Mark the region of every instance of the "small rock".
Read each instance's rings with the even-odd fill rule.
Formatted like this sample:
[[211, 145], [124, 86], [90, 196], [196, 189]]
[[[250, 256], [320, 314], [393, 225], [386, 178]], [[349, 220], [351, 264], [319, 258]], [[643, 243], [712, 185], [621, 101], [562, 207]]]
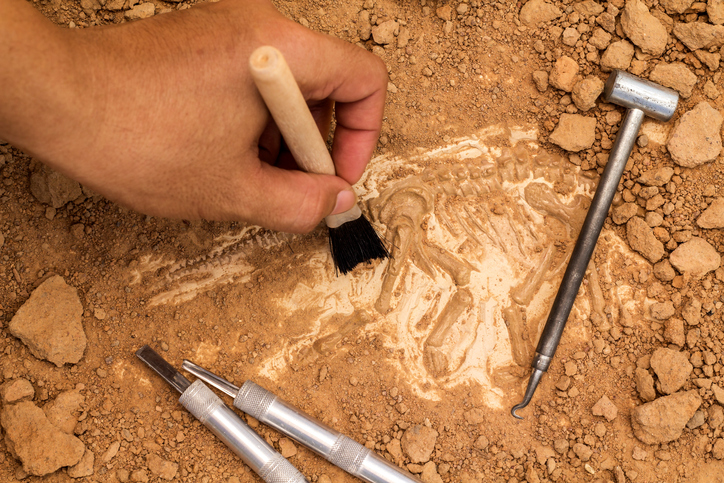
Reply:
[[604, 7], [599, 4], [593, 0], [584, 0], [573, 5], [573, 9], [581, 16], [585, 18], [594, 17], [600, 15], [604, 11]]
[[694, 368], [684, 353], [666, 348], [659, 348], [652, 354], [650, 363], [659, 380], [661, 392], [665, 394], [672, 394], [679, 390], [684, 384]]
[[117, 440], [110, 444], [104, 455], [101, 457], [103, 463], [107, 463], [111, 461], [117, 454], [120, 448], [120, 440]]
[[289, 458], [297, 454], [297, 450], [295, 445], [290, 439], [286, 438], [281, 438], [279, 441], [280, 452], [285, 458]]
[[397, 22], [393, 20], [388, 20], [377, 26], [372, 27], [371, 33], [375, 43], [382, 45], [390, 44], [394, 42], [395, 36], [399, 29], [399, 26]]
[[708, 49], [712, 47], [721, 47], [724, 43], [724, 26], [708, 24], [704, 22], [699, 22], [681, 23], [677, 22], [674, 26], [673, 31], [674, 35], [687, 47], [693, 51], [701, 49]]
[[438, 433], [433, 429], [423, 425], [415, 425], [406, 430], [401, 439], [401, 445], [403, 450], [408, 456], [411, 462], [416, 463], [423, 463], [428, 462], [434, 448]]
[[711, 387], [712, 391], [717, 402], [724, 405], [724, 389], [722, 389], [719, 385], [715, 384], [714, 383]]
[[361, 40], [369, 40], [371, 33], [370, 14], [368, 10], [361, 10], [358, 15], [357, 23], [358, 33]]
[[637, 461], [645, 461], [648, 456], [648, 453], [640, 447], [639, 446], [635, 446], [632, 452], [632, 459], [636, 460]]
[[593, 453], [593, 451], [589, 446], [582, 443], [577, 443], [573, 445], [573, 451], [578, 457], [581, 461], [585, 462], [589, 461]]
[[594, 31], [592, 35], [589, 39], [589, 44], [592, 45], [599, 50], [604, 50], [609, 45], [612, 38], [611, 34], [602, 29], [597, 27]]
[[675, 309], [672, 302], [667, 301], [665, 302], [658, 302], [651, 305], [650, 310], [651, 315], [654, 319], [663, 321], [668, 319], [674, 315]]
[[694, 52], [698, 60], [707, 66], [710, 71], [714, 72], [718, 70], [721, 58], [721, 54], [717, 53], [711, 53], [704, 50], [698, 50]]
[[569, 27], [564, 30], [562, 37], [562, 42], [563, 44], [571, 47], [575, 46], [579, 39], [581, 35], [576, 28]]
[[677, 91], [685, 98], [689, 98], [697, 82], [697, 76], [691, 71], [682, 62], [676, 62], [672, 63], [660, 63], [656, 65], [649, 75], [649, 79], [654, 82], [673, 89]]
[[423, 467], [420, 477], [423, 483], [443, 483], [442, 479], [438, 473], [435, 463], [429, 460]]
[[451, 20], [452, 13], [452, 9], [450, 5], [444, 5], [436, 9], [436, 15], [442, 20], [447, 21]]
[[56, 471], [61, 467], [77, 465], [86, 449], [83, 443], [76, 437], [63, 432], [50, 423], [42, 410], [29, 401], [25, 401], [11, 405], [5, 405], [0, 416], [0, 421], [5, 431], [5, 442], [10, 453], [22, 462], [23, 469], [26, 473], [37, 476], [42, 476]]
[[0, 397], [2, 400], [3, 404], [13, 404], [19, 402], [32, 400], [35, 394], [32, 384], [27, 379], [21, 378], [6, 382], [0, 388]]
[[87, 447], [80, 461], [74, 466], [68, 468], [67, 472], [70, 477], [75, 478], [81, 478], [93, 475], [94, 473], [94, 453], [89, 449]]
[[57, 209], [65, 205], [65, 204], [78, 198], [83, 194], [79, 183], [59, 173], [42, 163], [35, 161], [31, 164], [30, 187], [31, 193], [42, 203], [48, 204]]
[[716, 429], [720, 427], [724, 422], [724, 408], [717, 404], [712, 404], [708, 409], [708, 421], [709, 425], [712, 429]]
[[690, 7], [694, 0], [660, 0], [661, 7], [662, 5], [668, 14], [682, 14]]
[[712, 448], [712, 456], [718, 460], [724, 459], [724, 438], [717, 438]]
[[484, 450], [488, 447], [489, 443], [489, 440], [484, 435], [480, 435], [476, 440], [474, 444], [475, 449]]
[[125, 18], [131, 20], [142, 19], [152, 17], [155, 13], [155, 5], [149, 2], [145, 2], [135, 6], [129, 10], [125, 11]]
[[130, 481], [136, 483], [148, 483], [149, 481], [148, 474], [146, 470], [144, 469], [139, 469], [132, 472], [131, 473], [130, 477]]
[[708, 229], [724, 228], [724, 198], [716, 198], [697, 220], [697, 223], [701, 228]]
[[632, 44], [624, 40], [620, 41], [614, 42], [607, 47], [600, 59], [600, 67], [603, 72], [609, 72], [616, 69], [621, 70], [627, 70], [629, 67], [634, 54], [634, 48]]
[[724, 119], [720, 113], [704, 100], [682, 116], [673, 131], [667, 145], [673, 159], [678, 165], [685, 167], [695, 167], [714, 160], [720, 154], [722, 147], [720, 129]]
[[669, 167], [663, 167], [657, 169], [646, 171], [638, 178], [638, 182], [647, 186], [651, 186], [662, 187], [669, 183], [674, 173], [674, 169]]
[[695, 277], [700, 278], [710, 272], [718, 269], [721, 262], [721, 258], [716, 249], [703, 239], [698, 237], [692, 237], [690, 240], [680, 245], [671, 253], [669, 258], [672, 265], [681, 273], [688, 273]]
[[620, 19], [621, 25], [626, 36], [645, 53], [657, 56], [661, 55], [664, 51], [668, 40], [668, 35], [666, 29], [657, 18], [650, 14], [648, 9], [644, 3], [639, 0], [628, 0], [622, 13]]
[[700, 409], [695, 412], [691, 419], [687, 422], [686, 427], [689, 429], [695, 429], [703, 425], [706, 420], [704, 411]]
[[655, 236], [652, 229], [641, 217], [635, 216], [628, 221], [626, 226], [627, 240], [631, 248], [653, 263], [658, 262], [665, 254], [664, 246]]
[[604, 395], [599, 400], [592, 408], [592, 414], [595, 416], [601, 416], [605, 417], [608, 421], [612, 421], [616, 418], [618, 410], [614, 404], [608, 397]]
[[676, 274], [668, 259], [664, 259], [654, 265], [654, 276], [658, 279], [666, 282], [671, 281], [675, 278]]
[[532, 75], [535, 85], [539, 92], [544, 92], [547, 90], [549, 82], [549, 74], [545, 71], [535, 71]]
[[557, 60], [549, 75], [549, 84], [556, 88], [568, 92], [572, 90], [577, 78], [579, 67], [576, 61], [569, 57], [563, 56]]
[[464, 417], [468, 424], [473, 425], [481, 424], [485, 422], [485, 412], [480, 408], [474, 408], [464, 413]]
[[627, 222], [638, 213], [639, 206], [635, 203], [624, 203], [619, 206], [613, 208], [612, 213], [612, 219], [618, 226]]
[[558, 439], [554, 441], [554, 448], [557, 453], [563, 455], [568, 452], [569, 446], [569, 441], [565, 439]]
[[631, 420], [635, 436], [645, 444], [656, 444], [668, 442], [678, 439], [686, 424], [691, 418], [703, 401], [696, 390], [692, 390], [658, 398], [654, 401], [641, 405], [633, 410]]
[[682, 315], [686, 321], [690, 325], [697, 325], [700, 323], [701, 315], [701, 310], [702, 306], [700, 301], [698, 299], [692, 298], [686, 306], [682, 310]]
[[550, 137], [550, 141], [567, 151], [576, 152], [592, 147], [595, 140], [596, 119], [593, 117], [588, 117], [577, 114], [569, 114], [565, 113], [560, 116], [559, 123]]
[[653, 401], [656, 397], [656, 393], [654, 387], [654, 382], [653, 378], [647, 370], [639, 367], [635, 369], [634, 377], [639, 395], [642, 400], [646, 402]]
[[394, 459], [396, 461], [402, 461], [404, 456], [402, 451], [401, 446], [400, 440], [396, 439], [392, 439], [386, 446], [386, 448], [389, 453]]
[[166, 480], [172, 480], [175, 478], [178, 468], [178, 464], [164, 459], [155, 454], [149, 454], [146, 459], [147, 465], [152, 474]]
[[708, 0], [707, 7], [707, 13], [709, 20], [712, 24], [719, 25], [724, 24], [724, 0]]
[[685, 336], [684, 324], [683, 320], [673, 317], [666, 321], [665, 325], [664, 338], [671, 343], [680, 347], [683, 347], [686, 341]]
[[600, 94], [603, 92], [604, 84], [602, 80], [594, 76], [588, 76], [574, 85], [572, 92], [572, 99], [577, 108], [583, 111], [587, 111], [596, 106], [595, 102]]
[[66, 363], [76, 364], [82, 358], [86, 344], [86, 338], [81, 321], [83, 310], [76, 289], [67, 285], [60, 276], [54, 276], [41, 283], [15, 314], [8, 327], [10, 333], [24, 342], [32, 354], [39, 358], [47, 360], [61, 367]]
[[543, 0], [529, 0], [521, 9], [519, 15], [520, 21], [529, 26], [533, 27], [546, 22], [553, 20], [562, 16], [563, 12], [555, 6]]
[[86, 398], [77, 390], [69, 390], [61, 393], [51, 402], [45, 405], [43, 409], [48, 419], [52, 424], [68, 434], [72, 434], [77, 423], [80, 412], [80, 408]]

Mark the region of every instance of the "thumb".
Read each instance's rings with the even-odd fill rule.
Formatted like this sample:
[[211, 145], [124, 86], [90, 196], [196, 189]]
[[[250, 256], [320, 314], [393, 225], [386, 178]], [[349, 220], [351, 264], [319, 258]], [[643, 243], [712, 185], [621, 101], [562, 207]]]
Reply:
[[274, 230], [296, 233], [307, 233], [314, 229], [324, 217], [349, 210], [356, 204], [356, 197], [350, 185], [338, 176], [314, 174], [295, 170], [284, 170], [261, 162], [257, 180], [252, 184], [258, 187], [258, 195], [247, 212], [251, 214], [249, 221]]

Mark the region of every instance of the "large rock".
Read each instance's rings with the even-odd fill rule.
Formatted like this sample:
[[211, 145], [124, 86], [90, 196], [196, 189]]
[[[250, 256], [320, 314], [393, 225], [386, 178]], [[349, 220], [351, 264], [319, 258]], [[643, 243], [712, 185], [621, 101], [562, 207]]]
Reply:
[[652, 368], [659, 379], [660, 389], [663, 394], [672, 394], [679, 390], [684, 384], [694, 368], [684, 353], [666, 348], [659, 348], [652, 354], [650, 362]]
[[32, 475], [41, 476], [54, 472], [63, 467], [76, 465], [81, 459], [85, 451], [85, 447], [79, 439], [62, 431], [50, 423], [43, 411], [32, 403], [27, 401], [4, 407], [0, 416], [0, 421], [5, 431], [5, 441], [8, 449], [13, 456], [21, 461], [25, 472]]
[[697, 220], [697, 224], [702, 228], [709, 229], [724, 228], [724, 198], [716, 198]]
[[86, 338], [81, 321], [83, 309], [77, 293], [76, 289], [66, 284], [61, 276], [53, 276], [41, 284], [15, 314], [8, 327], [9, 332], [23, 341], [35, 357], [50, 361], [60, 367], [67, 363], [75, 364], [82, 358], [86, 344]]
[[685, 167], [695, 167], [714, 160], [720, 154], [722, 147], [721, 135], [720, 131], [723, 119], [722, 115], [707, 102], [703, 101], [682, 116], [673, 130], [667, 146], [673, 160], [679, 165]]
[[528, 26], [535, 26], [539, 24], [553, 20], [562, 16], [563, 12], [554, 5], [543, 0], [530, 0], [522, 7], [519, 16], [520, 20]]
[[673, 89], [679, 92], [682, 97], [686, 98], [690, 97], [698, 79], [696, 75], [681, 62], [675, 62], [670, 64], [666, 63], [660, 63], [656, 65], [649, 75], [649, 79], [654, 82]]
[[652, 263], [656, 263], [664, 256], [665, 252], [663, 244], [656, 238], [651, 227], [639, 216], [635, 216], [627, 222], [626, 228], [627, 240], [631, 248], [643, 256]]
[[613, 42], [605, 50], [600, 60], [600, 66], [603, 72], [608, 72], [615, 69], [622, 70], [626, 70], [628, 69], [634, 54], [634, 48], [632, 44], [624, 40], [621, 41]]
[[129, 10], [124, 13], [125, 17], [130, 20], [134, 20], [148, 18], [152, 17], [155, 13], [155, 7], [154, 3], [146, 2], [135, 6]]
[[724, 45], [724, 26], [720, 25], [713, 25], [702, 22], [691, 22], [689, 23], [675, 23], [673, 31], [674, 35], [685, 45], [692, 51], [703, 49], [707, 50], [712, 47], [719, 47]]
[[714, 247], [705, 240], [699, 237], [692, 237], [690, 240], [680, 245], [671, 253], [669, 258], [672, 265], [681, 273], [689, 273], [695, 277], [702, 277], [708, 273], [718, 269], [721, 263], [721, 257]]
[[668, 442], [678, 439], [685, 426], [703, 401], [695, 389], [659, 398], [652, 402], [641, 405], [633, 410], [631, 418], [632, 426], [635, 436], [645, 444], [656, 444]]
[[559, 123], [550, 137], [550, 141], [567, 151], [576, 152], [592, 147], [595, 141], [596, 118], [588, 117], [577, 114], [569, 114], [565, 113], [560, 116]]
[[644, 3], [638, 0], [628, 0], [619, 20], [624, 32], [629, 39], [644, 52], [655, 56], [659, 56], [664, 52], [668, 39], [668, 35], [666, 29], [658, 19], [649, 13], [648, 9]]
[[407, 455], [412, 463], [424, 463], [428, 461], [434, 449], [438, 433], [434, 429], [421, 425], [415, 425], [405, 431], [401, 439], [401, 445], [403, 450]]
[[40, 202], [50, 205], [54, 208], [59, 208], [67, 203], [80, 197], [83, 193], [79, 183], [55, 171], [46, 165], [36, 161], [31, 164], [30, 187], [30, 191]]

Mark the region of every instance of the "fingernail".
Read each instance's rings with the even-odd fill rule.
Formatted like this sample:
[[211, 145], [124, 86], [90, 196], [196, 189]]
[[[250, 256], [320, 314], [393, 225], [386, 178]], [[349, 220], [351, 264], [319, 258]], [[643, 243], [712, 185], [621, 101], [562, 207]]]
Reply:
[[355, 205], [356, 201], [356, 196], [354, 192], [350, 189], [346, 189], [338, 193], [335, 206], [331, 214], [333, 215], [345, 212], [351, 209]]

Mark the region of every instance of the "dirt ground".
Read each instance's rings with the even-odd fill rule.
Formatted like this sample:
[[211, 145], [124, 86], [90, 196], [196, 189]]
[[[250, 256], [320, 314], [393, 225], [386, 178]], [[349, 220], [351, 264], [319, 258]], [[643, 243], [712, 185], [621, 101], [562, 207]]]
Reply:
[[[627, 245], [629, 225], [608, 219], [594, 262], [607, 270], [601, 278], [604, 323], [594, 321], [595, 303], [588, 276], [560, 349], [521, 421], [511, 418], [510, 408], [521, 400], [537, 331], [521, 335], [527, 341], [516, 360], [516, 340], [505, 346], [509, 364], [480, 378], [452, 379], [471, 364], [439, 366], [427, 359], [419, 366], [390, 325], [392, 311], [370, 309], [377, 300], [388, 261], [357, 267], [348, 282], [337, 280], [327, 254], [327, 231], [322, 226], [307, 236], [288, 236], [238, 224], [163, 220], [130, 212], [89, 192], [54, 209], [31, 194], [30, 178], [39, 167], [15, 147], [0, 144], [3, 162], [0, 202], [0, 384], [24, 378], [34, 386], [33, 402], [41, 408], [65, 391], [76, 389], [84, 396], [73, 432], [94, 455], [90, 474], [76, 479], [89, 482], [142, 481], [236, 482], [260, 480], [177, 403], [178, 395], [134, 357], [136, 349], [148, 343], [178, 368], [183, 359], [194, 360], [239, 385], [249, 378], [429, 482], [724, 481], [724, 441], [711, 407], [724, 403], [722, 364], [722, 268], [700, 276], [660, 270]], [[610, 114], [624, 110], [599, 100], [588, 112], [577, 108], [570, 92], [534, 81], [534, 72], [549, 73], [564, 55], [579, 64], [579, 77], [607, 78], [599, 63], [604, 50], [588, 45], [600, 14], [580, 15], [571, 0], [551, 1], [562, 15], [532, 26], [519, 19], [524, 2], [354, 0], [275, 1], [282, 13], [307, 27], [356, 43], [380, 56], [388, 66], [390, 82], [382, 135], [375, 156], [386, 179], [361, 186], [366, 210], [386, 188], [413, 175], [460, 164], [462, 158], [433, 152], [496, 127], [484, 141], [497, 153], [509, 147], [514, 126], [536, 132], [527, 149], [537, 157], [543, 148], [576, 174], [578, 188], [599, 176], [619, 124]], [[721, 254], [724, 250], [722, 228], [701, 228], [696, 220], [723, 193], [722, 156], [692, 168], [680, 166], [653, 134], [637, 143], [614, 204], [635, 203], [634, 215], [647, 220], [664, 248], [664, 261], [680, 245], [699, 236]], [[40, 284], [55, 274], [79, 291], [87, 346], [80, 362], [58, 367], [31, 354], [26, 345], [7, 331], [11, 319]], [[635, 435], [631, 414], [645, 402], [636, 378], [636, 368], [649, 371], [652, 352], [664, 346], [683, 353], [693, 366], [681, 388], [701, 397], [700, 418], [671, 441], [647, 444]], [[721, 68], [708, 66], [670, 33], [664, 54], [650, 55], [637, 50], [630, 68], [646, 78], [658, 62], [681, 62], [696, 78], [690, 97], [682, 98], [671, 125], [702, 101], [723, 113]], [[78, 28], [126, 21], [137, 2], [112, 2], [41, 0], [33, 4], [56, 24]], [[356, 480], [307, 450], [250, 419], [252, 426], [313, 482]], [[592, 145], [573, 153], [549, 141], [563, 113], [582, 114], [597, 121]], [[74, 480], [64, 468], [45, 476], [30, 476], [0, 439], [0, 481], [65, 482]], [[677, 338], [668, 319], [651, 315], [650, 305], [670, 303], [678, 320], [694, 299], [701, 303], [696, 324], [688, 323]], [[672, 179], [657, 192], [664, 202], [649, 208], [638, 179], [644, 172], [673, 167]], [[303, 305], [306, 286], [312, 293], [349, 291], [351, 303]], [[455, 270], [441, 261], [440, 277], [478, 302], [477, 282], [461, 283]], [[707, 21], [706, 3], [690, 2], [683, 12], [667, 14], [675, 22]], [[613, 289], [625, 285], [640, 303], [625, 322]], [[434, 326], [443, 303], [427, 300], [415, 331]], [[484, 210], [512, 209], [515, 199], [486, 194]], [[399, 280], [415, 281], [419, 264], [419, 254], [404, 260]], [[438, 347], [415, 332], [408, 342], [421, 346], [420, 361]], [[620, 22], [624, 1], [594, 2]], [[194, 2], [169, 3], [154, 0], [155, 14], [190, 7]], [[576, 238], [565, 234], [550, 239], [561, 253], [569, 253]], [[618, 412], [610, 419], [592, 408], [605, 395]], [[413, 285], [400, 282], [390, 292], [392, 310]], [[475, 260], [474, 247], [462, 243], [450, 250], [457, 258]], [[437, 194], [435, 200], [452, 215], [457, 197]], [[548, 307], [556, 291], [552, 282], [536, 302]], [[667, 1], [647, 0], [645, 6], [665, 16]], [[417, 224], [433, 231], [441, 207]], [[158, 455], [175, 469], [161, 472], [150, 455]], [[374, 214], [376, 226], [390, 241], [392, 230]], [[401, 161], [423, 153], [434, 153], [407, 165]], [[516, 337], [508, 319], [498, 324]], [[620, 24], [611, 41], [624, 39]], [[580, 35], [570, 43], [571, 27]], [[419, 426], [424, 437], [409, 432]]]

